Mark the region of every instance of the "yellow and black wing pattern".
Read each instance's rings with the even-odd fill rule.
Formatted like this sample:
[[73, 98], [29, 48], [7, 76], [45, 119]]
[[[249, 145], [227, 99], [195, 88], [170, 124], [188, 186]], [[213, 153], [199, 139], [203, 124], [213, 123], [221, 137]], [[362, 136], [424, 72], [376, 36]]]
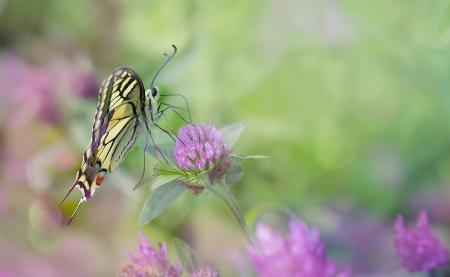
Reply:
[[98, 105], [95, 117], [93, 122], [91, 142], [84, 153], [81, 166], [77, 173], [76, 179], [71, 189], [66, 196], [76, 187], [80, 189], [83, 195], [82, 202], [90, 199], [94, 193], [97, 186], [100, 186], [105, 176], [106, 172], [111, 172], [122, 160], [135, 143], [140, 130], [140, 117], [145, 115], [145, 91], [141, 78], [131, 69], [124, 66], [113, 71], [103, 82], [100, 88]]

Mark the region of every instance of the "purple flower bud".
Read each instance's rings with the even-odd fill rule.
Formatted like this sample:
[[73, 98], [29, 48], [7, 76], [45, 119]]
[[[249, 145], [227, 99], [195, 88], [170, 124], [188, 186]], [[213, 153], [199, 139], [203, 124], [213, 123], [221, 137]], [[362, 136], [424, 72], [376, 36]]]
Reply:
[[207, 264], [209, 263], [202, 265], [200, 268], [195, 271], [191, 273], [191, 277], [220, 277], [220, 274], [216, 267], [212, 264]]
[[402, 265], [410, 272], [419, 271], [427, 272], [432, 270], [434, 267], [444, 265], [449, 262], [449, 252], [439, 241], [434, 234], [430, 232], [428, 225], [428, 217], [426, 211], [421, 211], [419, 214], [416, 226], [411, 228], [407, 228], [401, 215], [398, 216], [394, 224], [395, 234], [395, 244], [398, 256], [400, 257]]
[[215, 126], [206, 124], [201, 124], [199, 125], [188, 125], [180, 129], [178, 134], [178, 138], [174, 152], [175, 157], [178, 165], [181, 169], [192, 170], [207, 170], [214, 167], [227, 156], [228, 156], [229, 152], [226, 148], [223, 141], [223, 137], [219, 130]]
[[305, 223], [299, 220], [292, 220], [289, 224], [289, 233], [284, 236], [272, 230], [267, 226], [263, 224], [257, 225], [256, 232], [256, 247], [250, 247], [249, 251], [253, 263], [260, 277], [279, 277], [283, 276], [304, 277], [338, 277], [350, 276], [352, 272], [348, 269], [339, 272], [335, 263], [327, 259], [325, 251], [325, 244], [320, 238], [318, 230], [309, 230]]
[[155, 276], [173, 277], [177, 277], [181, 275], [182, 271], [181, 265], [172, 266], [169, 261], [167, 255], [167, 246], [163, 243], [159, 243], [159, 251], [153, 248], [149, 243], [145, 235], [141, 233], [140, 236], [140, 243], [138, 247], [138, 254], [134, 255], [130, 253], [127, 254], [129, 261], [123, 268], [122, 272], [122, 276], [136, 277], [147, 276], [151, 277]]
[[83, 97], [92, 98], [97, 97], [99, 88], [99, 84], [97, 78], [95, 74], [91, 72], [86, 70], [82, 71], [83, 70], [78, 70], [73, 74], [72, 81], [73, 85], [72, 85], [74, 92], [76, 92], [79, 96]]

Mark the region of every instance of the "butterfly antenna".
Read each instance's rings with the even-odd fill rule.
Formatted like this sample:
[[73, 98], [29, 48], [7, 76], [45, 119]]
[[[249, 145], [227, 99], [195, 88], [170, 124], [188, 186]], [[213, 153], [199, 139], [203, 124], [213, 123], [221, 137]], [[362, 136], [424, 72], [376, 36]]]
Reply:
[[70, 218], [67, 223], [67, 225], [70, 225], [76, 214], [81, 204], [82, 203], [84, 202], [83, 198], [81, 198], [76, 208]]
[[162, 70], [172, 58], [176, 53], [177, 51], [177, 47], [173, 44], [172, 43], [173, 50], [174, 50], [171, 55], [169, 55], [166, 53], [164, 53], [165, 59], [159, 68], [156, 72], [151, 82], [150, 88], [151, 87], [153, 87], [155, 81], [159, 74]]

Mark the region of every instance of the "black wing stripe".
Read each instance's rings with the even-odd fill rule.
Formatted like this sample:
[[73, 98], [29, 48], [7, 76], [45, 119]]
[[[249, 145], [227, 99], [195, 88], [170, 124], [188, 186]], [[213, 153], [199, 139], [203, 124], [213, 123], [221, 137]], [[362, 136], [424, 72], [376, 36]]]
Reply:
[[118, 108], [114, 106], [120, 102], [120, 101], [124, 101], [124, 99], [120, 96], [115, 97], [112, 101], [111, 99], [110, 108], [110, 109], [113, 108], [113, 109], [116, 108]]
[[122, 91], [121, 92], [122, 97], [127, 98], [128, 98], [128, 96], [133, 90], [138, 83], [138, 81], [136, 80], [134, 80]]
[[125, 87], [124, 86], [124, 90], [116, 91], [113, 92], [114, 97], [111, 99], [109, 108], [112, 110], [113, 109], [117, 108], [116, 105], [121, 101], [126, 101], [129, 99], [128, 96], [130, 92], [134, 89], [137, 83], [136, 79], [135, 81], [134, 79], [131, 84]]
[[104, 116], [107, 115], [107, 111], [109, 108], [109, 104], [111, 96], [111, 91], [113, 75], [112, 74], [104, 81], [104, 85], [100, 92], [99, 97], [99, 102], [93, 125], [91, 144], [91, 152], [94, 153], [99, 144], [101, 136], [103, 135], [101, 131], [102, 131], [100, 127], [104, 124]]
[[[124, 153], [124, 151], [129, 149], [131, 146], [130, 144], [135, 140], [135, 136], [137, 131], [138, 125], [139, 127], [138, 121], [136, 121], [133, 128], [133, 133], [132, 135], [129, 139], [119, 155], [119, 159], [121, 159], [123, 157]], [[118, 144], [119, 146], [121, 141], [124, 137], [126, 136], [122, 136], [122, 137]]]
[[[112, 104], [116, 105], [120, 101], [121, 97], [122, 91], [118, 90], [125, 82], [127, 79], [129, 83], [134, 81], [134, 87], [137, 83], [140, 87], [140, 99], [145, 99], [143, 84], [141, 80], [137, 74], [132, 69], [124, 67], [115, 70], [107, 79], [103, 81], [102, 86], [100, 89], [99, 98], [99, 103], [95, 117], [93, 125], [91, 142], [91, 152], [94, 153], [96, 148], [98, 147], [105, 130], [100, 128], [105, 119], [105, 116], [112, 112]], [[124, 86], [125, 91], [131, 91], [133, 90]], [[114, 96], [115, 103], [111, 103], [112, 99], [112, 96]]]
[[110, 136], [111, 134], [111, 132], [107, 132], [109, 133], [103, 138], [102, 144], [107, 144], [111, 141], [117, 138], [117, 137], [123, 130], [125, 128], [131, 123], [129, 122], [133, 122], [133, 120], [131, 119], [129, 120], [122, 125], [124, 126], [119, 126], [117, 125], [122, 123], [120, 122], [113, 127], [112, 129], [116, 129], [120, 128], [120, 130], [114, 136]]
[[[97, 157], [98, 157], [102, 156], [103, 152], [103, 151], [108, 145], [112, 143], [113, 145], [110, 147], [109, 147], [108, 151], [105, 156], [106, 159], [109, 155], [109, 153], [114, 146], [116, 140], [118, 136], [120, 136], [124, 131], [124, 130], [128, 131], [128, 130], [132, 124], [133, 120], [129, 120], [125, 125], [112, 139], [105, 143], [103, 140], [102, 144], [103, 146], [99, 153], [97, 153]], [[105, 161], [101, 161], [102, 163]], [[105, 138], [106, 140], [106, 137]]]
[[128, 85], [134, 78], [133, 79], [131, 75], [130, 75], [125, 79], [124, 79], [120, 87], [120, 91], [123, 91], [126, 86], [128, 86]]
[[[133, 124], [127, 124], [126, 127], [122, 128], [117, 136], [112, 140], [108, 143], [108, 144], [112, 143], [111, 147], [109, 147], [108, 151], [105, 156], [105, 159], [107, 159], [110, 161], [108, 165], [108, 169], [107, 167], [106, 170], [109, 170], [112, 158], [114, 155], [118, 146], [125, 135], [124, 134], [128, 132], [128, 131], [132, 125]], [[120, 134], [121, 134], [123, 133], [118, 141], [120, 142], [118, 143], [116, 143], [116, 141]], [[125, 131], [125, 132], [122, 131], [126, 130]], [[112, 153], [111, 151], [112, 149]]]
[[111, 119], [111, 123], [113, 121], [118, 121], [129, 118], [130, 117], [135, 115], [128, 115], [120, 118]]

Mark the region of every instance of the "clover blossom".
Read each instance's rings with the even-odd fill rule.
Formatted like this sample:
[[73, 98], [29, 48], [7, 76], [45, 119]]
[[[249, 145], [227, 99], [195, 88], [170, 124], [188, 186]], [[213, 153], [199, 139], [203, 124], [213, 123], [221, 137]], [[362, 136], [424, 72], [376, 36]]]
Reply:
[[426, 211], [421, 211], [419, 214], [417, 223], [415, 227], [407, 228], [401, 215], [398, 216], [394, 224], [395, 234], [395, 244], [397, 252], [403, 266], [410, 272], [419, 271], [427, 272], [432, 270], [435, 267], [449, 263], [449, 252], [441, 243], [434, 234], [430, 232], [428, 225], [428, 217]]
[[224, 158], [230, 153], [226, 148], [223, 141], [223, 136], [219, 130], [215, 126], [207, 124], [200, 124], [198, 125], [187, 125], [179, 130], [178, 137], [175, 148], [174, 153], [178, 166], [182, 169], [191, 170], [206, 170], [214, 167]]
[[321, 239], [318, 231], [313, 229], [309, 230], [305, 223], [299, 220], [291, 220], [289, 223], [289, 232], [285, 237], [274, 231], [264, 224], [257, 225], [256, 232], [256, 246], [248, 248], [253, 263], [260, 277], [285, 277], [289, 276], [296, 277], [312, 277], [351, 276], [350, 269], [339, 271], [336, 265], [333, 261], [327, 259], [325, 251], [325, 244]]
[[177, 277], [181, 275], [182, 269], [180, 264], [173, 266], [170, 263], [167, 256], [167, 246], [163, 243], [159, 243], [159, 251], [151, 246], [144, 234], [140, 233], [140, 243], [138, 247], [138, 254], [134, 255], [130, 253], [127, 254], [129, 261], [123, 268], [122, 272], [122, 276], [145, 277]]

